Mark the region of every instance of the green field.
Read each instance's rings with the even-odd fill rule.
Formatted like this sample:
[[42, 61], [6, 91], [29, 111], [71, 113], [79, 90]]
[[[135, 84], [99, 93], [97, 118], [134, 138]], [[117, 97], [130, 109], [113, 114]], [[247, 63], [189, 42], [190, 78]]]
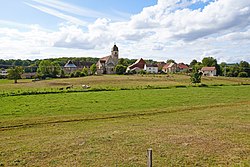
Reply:
[[[153, 166], [249, 166], [250, 162], [250, 92], [249, 79], [227, 78], [204, 78], [203, 82], [209, 87], [190, 87], [189, 76], [174, 76], [101, 76], [72, 79], [62, 79], [43, 81], [33, 83], [29, 80], [21, 80], [19, 84], [15, 85], [5, 79], [0, 81], [0, 91], [14, 91], [50, 89], [55, 89], [72, 84], [76, 89], [80, 89], [80, 84], [88, 84], [95, 88], [105, 87], [126, 88], [144, 87], [148, 85], [155, 86], [174, 86], [166, 89], [143, 89], [91, 92], [65, 93], [33, 95], [25, 96], [12, 96], [0, 97], [0, 166], [146, 166], [147, 159], [145, 151], [149, 148], [153, 148]], [[177, 85], [184, 85], [188, 87], [173, 87]]]

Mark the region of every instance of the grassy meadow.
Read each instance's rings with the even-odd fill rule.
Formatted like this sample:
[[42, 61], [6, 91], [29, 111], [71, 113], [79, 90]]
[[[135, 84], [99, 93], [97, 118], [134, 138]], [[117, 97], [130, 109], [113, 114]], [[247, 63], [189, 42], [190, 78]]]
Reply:
[[[30, 80], [20, 80], [17, 85], [8, 80], [0, 80], [0, 92], [6, 92], [32, 90], [45, 90], [56, 89], [70, 85], [74, 85], [74, 89], [80, 89], [82, 84], [89, 84], [93, 88], [132, 88], [128, 90], [65, 93], [13, 96], [0, 96], [0, 166], [136, 166], [146, 166], [147, 159], [145, 151], [149, 148], [153, 148], [153, 166], [249, 166], [250, 162], [250, 84], [250, 79], [216, 77], [212, 78], [208, 77], [201, 81], [209, 87], [194, 87], [190, 85], [189, 77], [183, 75], [161, 76], [118, 76], [113, 75], [109, 76], [97, 76], [69, 79], [59, 79], [34, 82]], [[131, 89], [140, 87], [147, 87], [147, 85], [161, 87], [170, 86], [166, 89]], [[177, 87], [182, 84], [187, 87]]]

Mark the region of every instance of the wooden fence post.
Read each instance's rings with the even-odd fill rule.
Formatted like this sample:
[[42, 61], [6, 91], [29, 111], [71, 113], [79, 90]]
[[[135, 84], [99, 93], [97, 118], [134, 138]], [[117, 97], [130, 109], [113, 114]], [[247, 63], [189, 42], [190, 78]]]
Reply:
[[147, 151], [148, 162], [147, 163], [147, 167], [152, 167], [152, 148], [149, 148]]

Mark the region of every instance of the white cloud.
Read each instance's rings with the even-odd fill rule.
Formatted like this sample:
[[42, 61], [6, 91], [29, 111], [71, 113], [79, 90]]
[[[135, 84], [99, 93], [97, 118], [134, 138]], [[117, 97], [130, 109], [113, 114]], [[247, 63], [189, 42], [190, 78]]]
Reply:
[[[78, 7], [78, 6], [67, 3], [57, 0], [52, 0], [54, 1], [48, 0], [32, 0], [32, 1], [45, 6], [59, 10], [65, 13], [65, 12], [76, 15], [88, 18], [95, 18], [93, 19], [100, 18], [107, 18], [111, 19], [115, 21], [125, 20], [130, 17], [130, 14], [113, 10], [115, 14], [113, 15], [108, 14], [100, 12], [86, 8], [82, 7]], [[32, 5], [32, 7], [36, 8], [38, 6], [36, 5]]]
[[[232, 62], [243, 60], [250, 61], [250, 0], [218, 0], [214, 1], [204, 0], [159, 0], [156, 5], [144, 8], [140, 13], [131, 17], [129, 21], [120, 21], [114, 22], [108, 18], [99, 18], [91, 23], [87, 23], [79, 19], [76, 20], [63, 13], [58, 13], [58, 10], [75, 14], [76, 11], [81, 10], [84, 16], [84, 11], [73, 6], [71, 7], [58, 1], [49, 1], [33, 0], [50, 7], [48, 11], [45, 6], [32, 6], [61, 18], [73, 24], [62, 24], [57, 31], [49, 32], [33, 26], [23, 33], [16, 28], [0, 28], [0, 42], [5, 44], [0, 46], [1, 54], [8, 55], [17, 55], [44, 56], [87, 56], [99, 57], [108, 54], [113, 43], [117, 41], [122, 57], [137, 58], [143, 57], [158, 60], [162, 60], [173, 59], [180, 62], [190, 63], [192, 59], [196, 59], [200, 61], [204, 56], [214, 56], [219, 62], [223, 61]], [[209, 3], [202, 9], [191, 9], [189, 6], [196, 3]], [[83, 28], [78, 25], [85, 25]], [[57, 7], [56, 3], [60, 3]], [[52, 8], [56, 8], [55, 12]]]
[[48, 8], [43, 6], [37, 5], [33, 5], [29, 3], [24, 3], [27, 4], [29, 6], [41, 11], [46, 13], [57, 17], [67, 21], [71, 23], [73, 23], [77, 25], [79, 25], [86, 26], [87, 24], [87, 22], [81, 20], [75, 17], [68, 15], [67, 15], [63, 13], [58, 11], [51, 8]]

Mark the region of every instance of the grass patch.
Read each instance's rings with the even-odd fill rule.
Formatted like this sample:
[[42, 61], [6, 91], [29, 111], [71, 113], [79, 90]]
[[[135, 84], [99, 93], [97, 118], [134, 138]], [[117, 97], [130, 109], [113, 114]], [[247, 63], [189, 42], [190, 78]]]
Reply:
[[[88, 82], [79, 79], [40, 81], [41, 88], [29, 87], [29, 83], [21, 83], [24, 89], [17, 88], [4, 90], [8, 93], [13, 92], [19, 93], [32, 91], [36, 92], [45, 91], [45, 94], [14, 96], [0, 96], [0, 166], [7, 166], [128, 166], [146, 166], [146, 148], [153, 148], [153, 166], [247, 166], [250, 161], [250, 137], [249, 133], [250, 127], [250, 87], [237, 81], [219, 79], [219, 83], [214, 83], [214, 79], [206, 78], [208, 80], [200, 87], [192, 87], [189, 83], [181, 82], [183, 76], [160, 77], [146, 76], [136, 76], [131, 78], [112, 76], [107, 76], [108, 83], [103, 83], [105, 76], [87, 79], [93, 81], [92, 88], [87, 91], [76, 86], [73, 90], [61, 91], [57, 88], [71, 84], [75, 85]], [[5, 87], [10, 83], [3, 83], [1, 87]]]

